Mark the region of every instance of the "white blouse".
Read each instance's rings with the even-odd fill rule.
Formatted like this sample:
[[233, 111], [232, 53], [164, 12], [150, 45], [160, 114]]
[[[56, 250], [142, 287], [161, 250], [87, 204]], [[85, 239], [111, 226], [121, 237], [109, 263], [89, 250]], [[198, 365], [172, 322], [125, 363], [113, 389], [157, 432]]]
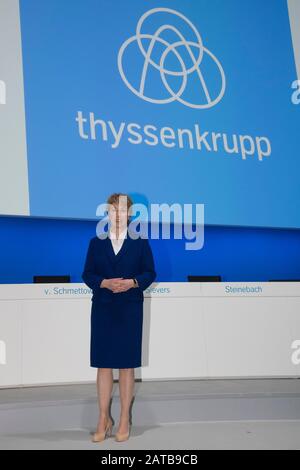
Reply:
[[115, 255], [119, 252], [122, 246], [127, 233], [127, 227], [121, 232], [119, 232], [119, 238], [116, 238], [116, 232], [110, 231], [109, 232], [109, 237], [111, 240], [113, 247]]

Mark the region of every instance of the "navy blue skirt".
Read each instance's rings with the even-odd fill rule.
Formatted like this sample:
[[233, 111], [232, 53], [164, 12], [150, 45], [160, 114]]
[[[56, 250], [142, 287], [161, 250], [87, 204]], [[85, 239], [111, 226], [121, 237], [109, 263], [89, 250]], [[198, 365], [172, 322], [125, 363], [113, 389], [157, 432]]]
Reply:
[[90, 366], [98, 368], [132, 368], [141, 367], [142, 363], [143, 304], [143, 302], [116, 302], [93, 302], [91, 312], [91, 331], [90, 354]]

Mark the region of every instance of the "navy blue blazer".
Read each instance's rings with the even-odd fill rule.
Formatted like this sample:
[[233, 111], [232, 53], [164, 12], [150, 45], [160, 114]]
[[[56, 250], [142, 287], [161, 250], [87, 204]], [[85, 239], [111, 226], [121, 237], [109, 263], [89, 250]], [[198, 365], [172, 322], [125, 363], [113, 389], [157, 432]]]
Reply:
[[[134, 239], [129, 236], [129, 231], [127, 231], [127, 236], [124, 240], [120, 251], [115, 255], [111, 241], [109, 237], [101, 239], [96, 236], [90, 240], [82, 277], [83, 281], [93, 290], [92, 302], [97, 302], [128, 301], [143, 302], [144, 298], [144, 291], [154, 280], [156, 276], [154, 261], [152, 251], [148, 239], [139, 237], [141, 238]], [[114, 277], [132, 278], [136, 278], [140, 287], [133, 287], [124, 292], [113, 293], [109, 288], [100, 287], [100, 283], [105, 279], [116, 278]]]

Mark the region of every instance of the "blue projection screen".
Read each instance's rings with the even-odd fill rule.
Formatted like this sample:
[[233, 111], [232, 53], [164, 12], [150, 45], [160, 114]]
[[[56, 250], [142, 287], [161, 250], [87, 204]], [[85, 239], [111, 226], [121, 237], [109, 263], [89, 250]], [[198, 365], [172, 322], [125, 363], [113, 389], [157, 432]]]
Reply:
[[136, 196], [136, 202], [145, 201], [158, 204], [204, 204], [205, 224], [219, 225], [300, 228], [300, 163], [299, 146], [300, 58], [299, 36], [300, 10], [298, 0], [169, 0], [143, 2], [139, 0], [0, 0], [0, 106], [1, 214], [84, 219], [97, 219], [96, 209], [112, 192], [124, 192]]

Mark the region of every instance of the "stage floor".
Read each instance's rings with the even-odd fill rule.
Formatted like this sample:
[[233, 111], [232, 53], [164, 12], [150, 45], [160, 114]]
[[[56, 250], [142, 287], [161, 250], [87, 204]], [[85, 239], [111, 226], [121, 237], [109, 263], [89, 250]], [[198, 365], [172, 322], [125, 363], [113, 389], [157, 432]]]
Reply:
[[[90, 442], [91, 433], [95, 430], [97, 419], [97, 397], [95, 384], [82, 384], [4, 389], [0, 389], [0, 449], [126, 449], [300, 449], [300, 379], [256, 379], [153, 381], [135, 382], [135, 397], [132, 408], [132, 430], [130, 439], [122, 443], [115, 442], [113, 436], [102, 443], [95, 444]], [[114, 382], [111, 413], [115, 422], [114, 433], [117, 429], [120, 406], [118, 382]]]

